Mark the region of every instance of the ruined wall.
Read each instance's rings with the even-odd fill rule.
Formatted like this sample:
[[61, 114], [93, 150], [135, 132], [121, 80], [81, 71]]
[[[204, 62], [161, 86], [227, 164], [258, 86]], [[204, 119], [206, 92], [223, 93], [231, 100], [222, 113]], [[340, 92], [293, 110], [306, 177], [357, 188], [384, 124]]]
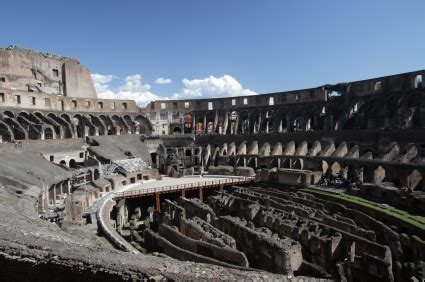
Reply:
[[39, 93], [43, 93], [68, 96], [68, 97], [95, 98], [97, 97], [89, 71], [84, 67], [75, 59], [44, 53], [22, 48], [12, 46], [5, 49], [0, 49], [0, 75], [5, 81], [0, 85], [4, 88], [21, 91], [31, 91], [36, 95]]

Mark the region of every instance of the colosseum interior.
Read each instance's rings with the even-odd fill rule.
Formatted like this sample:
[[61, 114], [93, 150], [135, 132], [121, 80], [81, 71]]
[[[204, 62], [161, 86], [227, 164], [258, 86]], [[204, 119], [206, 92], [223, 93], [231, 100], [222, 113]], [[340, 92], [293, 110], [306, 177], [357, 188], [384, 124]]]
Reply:
[[324, 281], [420, 281], [424, 279], [425, 241], [425, 97], [424, 70], [294, 91], [228, 98], [153, 101], [145, 108], [136, 107], [135, 101], [98, 99], [88, 70], [75, 59], [13, 46], [0, 50], [0, 281], [57, 281], [70, 280], [87, 281], [160, 279], [183, 280], [194, 279]]

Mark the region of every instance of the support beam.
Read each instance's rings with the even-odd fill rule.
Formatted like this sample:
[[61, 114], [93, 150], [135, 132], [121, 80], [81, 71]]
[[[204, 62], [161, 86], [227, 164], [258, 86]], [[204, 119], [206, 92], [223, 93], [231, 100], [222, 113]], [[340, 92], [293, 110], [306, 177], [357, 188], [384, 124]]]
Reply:
[[219, 192], [222, 192], [220, 193], [224, 192], [224, 184], [219, 184]]
[[199, 199], [202, 204], [203, 202], [203, 188], [200, 187], [199, 190]]
[[185, 198], [185, 191], [184, 188], [181, 192], [181, 197]]
[[158, 193], [155, 194], [156, 200], [156, 210], [159, 211], [160, 209], [160, 194]]

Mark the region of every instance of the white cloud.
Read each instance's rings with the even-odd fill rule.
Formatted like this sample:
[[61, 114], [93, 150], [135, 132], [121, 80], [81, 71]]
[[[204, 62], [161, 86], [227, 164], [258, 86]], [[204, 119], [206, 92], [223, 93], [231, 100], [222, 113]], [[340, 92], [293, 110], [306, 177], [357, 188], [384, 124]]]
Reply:
[[161, 85], [169, 84], [173, 81], [171, 79], [160, 77], [161, 78], [157, 78], [155, 81], [155, 83]]
[[91, 74], [92, 78], [98, 97], [104, 99], [124, 99], [135, 100], [136, 104], [141, 107], [145, 107], [150, 101], [154, 100], [165, 99], [151, 92], [151, 86], [148, 84], [143, 82], [140, 74], [131, 75], [126, 77], [121, 85], [115, 88], [110, 86], [110, 82], [115, 79], [118, 79], [118, 77], [111, 75]]
[[171, 99], [203, 98], [211, 98], [224, 97], [235, 96], [252, 95], [256, 95], [257, 93], [249, 89], [244, 89], [240, 83], [236, 79], [229, 75], [224, 75], [221, 77], [216, 77], [212, 76], [202, 79], [196, 79], [190, 80], [186, 78], [182, 80], [184, 87], [178, 93], [174, 93]]
[[135, 100], [137, 105], [141, 107], [145, 107], [150, 102], [154, 100], [179, 99], [202, 98], [211, 98], [237, 96], [252, 95], [258, 94], [250, 89], [245, 89], [236, 79], [229, 75], [225, 75], [218, 77], [211, 76], [203, 79], [196, 79], [190, 80], [186, 78], [182, 80], [183, 87], [178, 93], [174, 93], [171, 97], [163, 97], [151, 92], [151, 87], [148, 83], [144, 83], [140, 74], [136, 74], [128, 76], [121, 80], [117, 87], [112, 87], [111, 82], [115, 80], [120, 80], [117, 76], [111, 75], [91, 74], [92, 78], [98, 97], [104, 99], [124, 99]]
[[92, 74], [91, 75], [94, 85], [95, 89], [97, 93], [101, 93], [107, 91], [107, 90], [109, 86], [108, 84], [114, 79], [118, 77], [111, 75]]

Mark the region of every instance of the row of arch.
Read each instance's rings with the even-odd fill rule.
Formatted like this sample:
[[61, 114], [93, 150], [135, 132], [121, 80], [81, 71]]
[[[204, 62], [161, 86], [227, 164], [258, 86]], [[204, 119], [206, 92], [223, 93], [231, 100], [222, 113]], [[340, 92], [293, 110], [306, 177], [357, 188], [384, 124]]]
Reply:
[[148, 119], [141, 115], [134, 116], [130, 115], [87, 114], [75, 113], [57, 113], [51, 112], [47, 113], [22, 111], [17, 113], [7, 110], [2, 112], [0, 123], [0, 134], [3, 141], [8, 141], [30, 139], [53, 139], [76, 138], [84, 138], [85, 136], [100, 135], [140, 134], [151, 134], [152, 130], [152, 126]]
[[276, 133], [319, 130], [379, 129], [387, 127], [406, 128], [425, 126], [425, 99], [423, 93], [416, 92], [412, 93], [394, 93], [390, 95], [377, 94], [371, 96], [354, 98], [350, 101], [345, 101], [345, 97], [337, 96], [326, 102], [307, 103], [290, 107], [280, 105], [231, 111], [220, 110], [207, 112], [180, 113], [183, 117], [183, 126], [175, 126], [170, 129], [171, 133], [191, 133], [200, 135], [207, 134], [236, 134], [259, 133]]

